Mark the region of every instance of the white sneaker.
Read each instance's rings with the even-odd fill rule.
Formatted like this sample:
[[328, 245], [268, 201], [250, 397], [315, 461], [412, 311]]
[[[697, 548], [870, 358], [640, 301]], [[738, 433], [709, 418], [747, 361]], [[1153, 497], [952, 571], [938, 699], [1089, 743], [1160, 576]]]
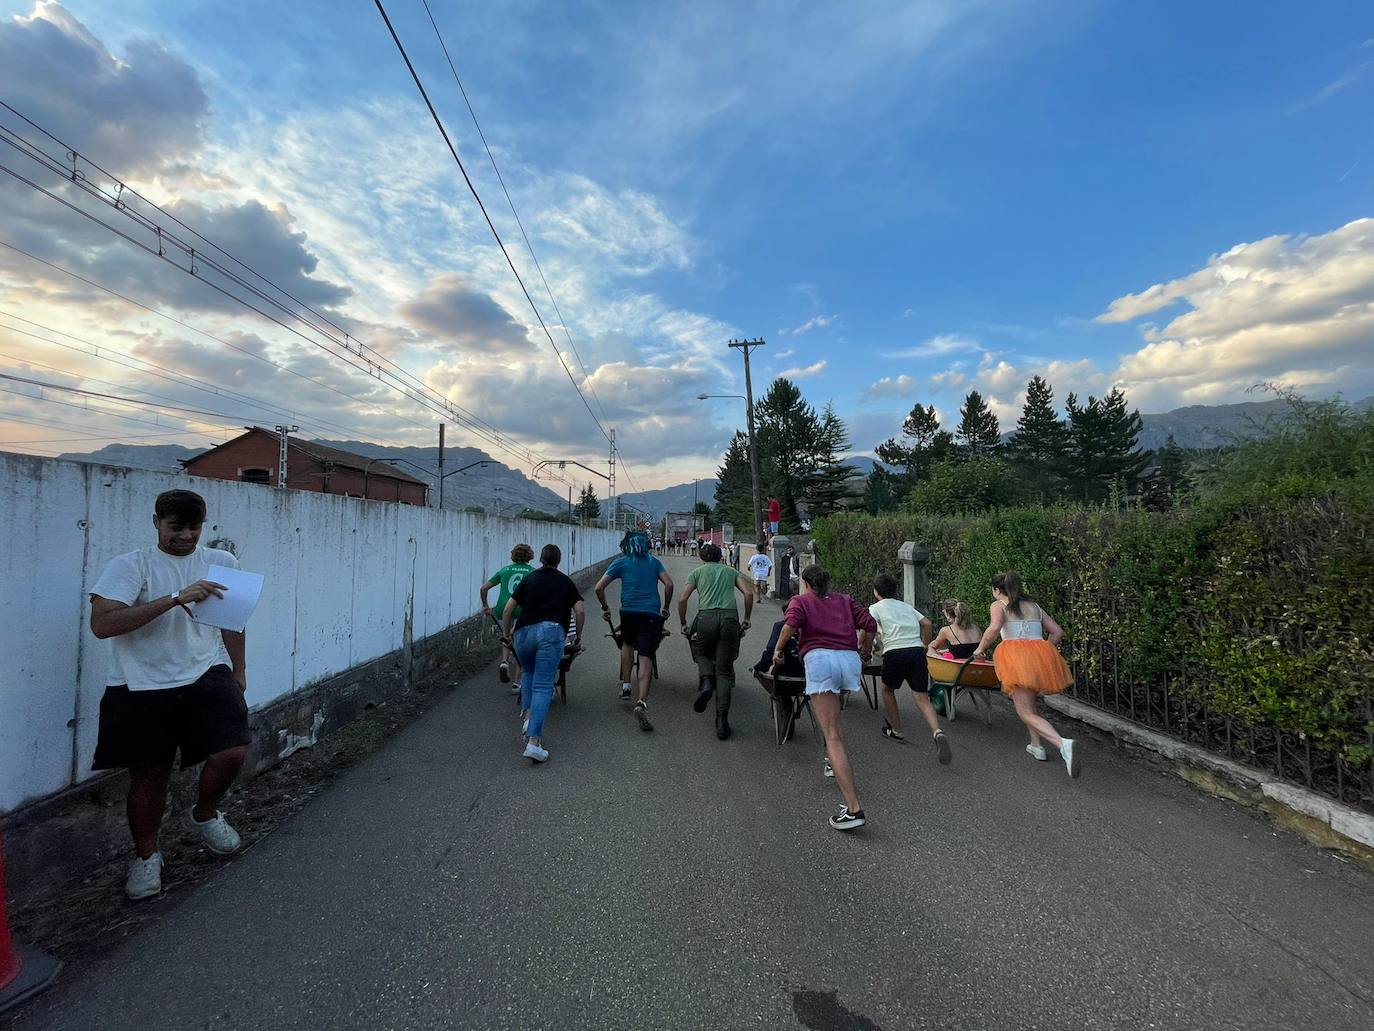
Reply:
[[159, 895], [162, 889], [161, 872], [163, 863], [160, 852], [155, 852], [146, 859], [135, 857], [130, 863], [126, 879], [125, 894], [131, 901]]
[[214, 853], [223, 855], [230, 854], [238, 850], [241, 844], [241, 839], [239, 835], [226, 820], [223, 812], [217, 810], [214, 817], [204, 822], [196, 820], [191, 809], [188, 814], [190, 824], [208, 848]]
[[824, 776], [828, 778], [834, 778], [835, 774], [827, 756], [824, 761]]
[[1081, 773], [1081, 765], [1075, 753], [1075, 741], [1071, 739], [1061, 739], [1060, 753], [1070, 777], [1077, 779]]
[[528, 742], [522, 756], [538, 763], [546, 762], [549, 758], [549, 754], [548, 750]]
[[1046, 761], [1048, 757], [1045, 746], [1029, 744], [1026, 747], [1026, 752], [1038, 761]]

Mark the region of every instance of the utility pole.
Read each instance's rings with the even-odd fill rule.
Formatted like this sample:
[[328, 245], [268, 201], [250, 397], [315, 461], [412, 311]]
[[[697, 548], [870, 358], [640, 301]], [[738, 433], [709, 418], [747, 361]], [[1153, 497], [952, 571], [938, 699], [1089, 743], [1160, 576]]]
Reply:
[[613, 529], [616, 527], [617, 519], [616, 486], [616, 443], [615, 438], [616, 430], [612, 427], [610, 434], [609, 484], [608, 515], [609, 519], [608, 526]]
[[749, 441], [753, 502], [756, 543], [761, 544], [764, 540], [763, 520], [758, 453], [756, 442], [750, 359], [751, 350], [765, 345], [765, 341], [760, 337], [753, 340], [730, 340], [729, 347], [739, 349], [743, 352], [746, 383], [747, 421]]
[[290, 433], [299, 432], [299, 427], [295, 425], [276, 425], [275, 429], [279, 438], [279, 459], [277, 481], [276, 486], [280, 489], [287, 488], [288, 460], [288, 438]]
[[438, 505], [439, 509], [443, 510], [444, 482], [443, 470], [444, 464], [445, 424], [440, 422], [439, 429], [438, 462], [437, 461], [438, 475]]

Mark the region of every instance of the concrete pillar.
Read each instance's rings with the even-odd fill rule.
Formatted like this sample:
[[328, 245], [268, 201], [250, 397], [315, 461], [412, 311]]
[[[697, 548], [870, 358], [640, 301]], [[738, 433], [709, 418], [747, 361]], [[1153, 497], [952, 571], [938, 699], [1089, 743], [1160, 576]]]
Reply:
[[931, 612], [932, 601], [927, 571], [929, 552], [927, 547], [908, 540], [902, 544], [899, 550], [899, 557], [903, 566], [903, 599], [928, 617]]
[[792, 595], [789, 574], [790, 563], [785, 557], [786, 549], [793, 544], [786, 535], [778, 534], [771, 539], [770, 546], [770, 554], [773, 564], [773, 587], [774, 597], [781, 602], [785, 603]]

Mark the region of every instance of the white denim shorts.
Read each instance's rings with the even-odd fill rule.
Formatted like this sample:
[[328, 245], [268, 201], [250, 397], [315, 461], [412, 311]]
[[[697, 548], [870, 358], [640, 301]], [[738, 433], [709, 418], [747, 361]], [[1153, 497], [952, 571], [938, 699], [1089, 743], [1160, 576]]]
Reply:
[[818, 648], [807, 652], [803, 659], [806, 676], [805, 694], [856, 692], [862, 690], [861, 680], [862, 674], [861, 660], [857, 651]]

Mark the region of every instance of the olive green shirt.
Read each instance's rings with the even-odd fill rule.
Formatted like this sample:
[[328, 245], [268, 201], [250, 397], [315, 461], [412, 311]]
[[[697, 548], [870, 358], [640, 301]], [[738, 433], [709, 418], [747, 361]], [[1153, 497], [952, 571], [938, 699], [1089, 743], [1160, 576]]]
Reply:
[[699, 610], [726, 609], [737, 612], [734, 596], [738, 572], [731, 567], [717, 562], [707, 562], [695, 569], [688, 575], [688, 581], [700, 595]]

